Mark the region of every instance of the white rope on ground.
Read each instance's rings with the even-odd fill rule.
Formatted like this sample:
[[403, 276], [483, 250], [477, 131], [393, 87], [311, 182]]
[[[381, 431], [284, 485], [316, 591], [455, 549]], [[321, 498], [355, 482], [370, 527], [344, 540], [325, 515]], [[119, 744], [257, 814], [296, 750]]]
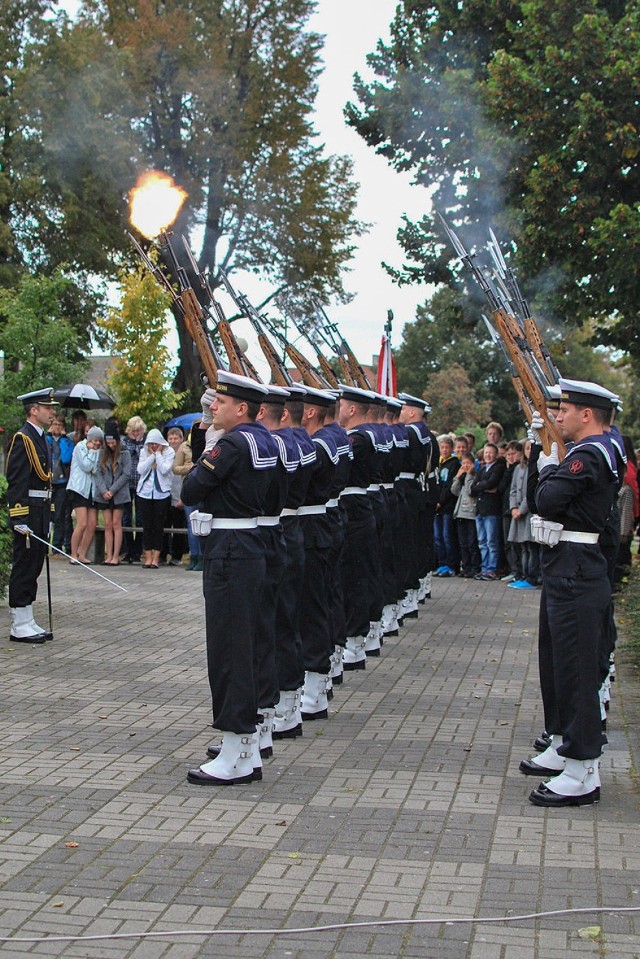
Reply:
[[509, 923], [567, 915], [629, 913], [640, 913], [640, 906], [635, 907], [593, 906], [539, 912], [513, 916], [483, 917], [443, 917], [428, 919], [367, 920], [363, 922], [343, 923], [306, 927], [267, 929], [245, 929], [179, 930], [159, 932], [139, 932], [92, 935], [27, 937], [0, 937], [0, 943], [85, 942], [130, 939], [167, 938], [193, 936], [201, 937], [218, 936], [287, 936], [311, 933], [380, 927], [438, 925], [443, 924], [447, 925]]

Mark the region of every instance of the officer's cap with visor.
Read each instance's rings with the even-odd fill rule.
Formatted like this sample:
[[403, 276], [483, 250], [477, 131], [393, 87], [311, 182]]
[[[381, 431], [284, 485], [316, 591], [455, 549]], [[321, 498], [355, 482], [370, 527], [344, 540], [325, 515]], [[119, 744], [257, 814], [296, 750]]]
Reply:
[[217, 376], [216, 393], [228, 396], [248, 402], [253, 402], [260, 403], [265, 400], [268, 393], [267, 387], [247, 377], [231, 373], [227, 371], [219, 370]]
[[334, 393], [330, 391], [306, 386], [306, 394], [303, 399], [305, 404], [327, 408], [332, 406], [335, 404], [336, 400]]
[[59, 404], [54, 398], [54, 390], [50, 387], [36, 391], [20, 395], [16, 398], [23, 403], [25, 410], [34, 405], [50, 406], [48, 407], [58, 406]]
[[559, 382], [560, 392], [560, 402], [563, 402], [610, 411], [613, 409], [615, 394], [603, 387], [593, 382], [560, 378]]

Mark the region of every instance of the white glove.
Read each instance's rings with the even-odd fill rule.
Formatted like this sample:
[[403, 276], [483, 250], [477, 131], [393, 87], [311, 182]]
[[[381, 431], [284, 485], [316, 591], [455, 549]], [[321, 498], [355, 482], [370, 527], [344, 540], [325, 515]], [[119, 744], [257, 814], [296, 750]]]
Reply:
[[207, 536], [211, 531], [213, 518], [213, 514], [201, 512], [197, 510], [190, 514], [190, 521], [192, 533], [196, 536], [203, 537]]
[[541, 441], [539, 431], [545, 426], [545, 422], [542, 416], [538, 411], [534, 411], [528, 433], [529, 433], [529, 437], [535, 444], [541, 445]]
[[216, 396], [216, 391], [211, 388], [207, 388], [200, 400], [203, 412], [202, 423], [208, 426], [212, 424], [213, 420], [212, 412], [210, 408]]
[[554, 441], [551, 445], [551, 449], [549, 454], [540, 453], [537, 463], [539, 473], [546, 467], [551, 465], [555, 466], [559, 465], [558, 445]]
[[546, 520], [537, 515], [530, 516], [530, 523], [531, 533], [534, 540], [538, 544], [552, 548], [556, 546], [560, 540], [561, 533], [564, 528], [562, 524]]
[[221, 436], [223, 436], [225, 431], [221, 429], [216, 429], [211, 425], [207, 430], [205, 438], [205, 452], [210, 452], [217, 443]]

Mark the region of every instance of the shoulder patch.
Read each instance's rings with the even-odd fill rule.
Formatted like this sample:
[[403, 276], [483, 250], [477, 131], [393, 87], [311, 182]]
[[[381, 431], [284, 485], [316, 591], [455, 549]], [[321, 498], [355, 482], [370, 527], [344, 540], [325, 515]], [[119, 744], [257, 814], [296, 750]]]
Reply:
[[574, 474], [580, 473], [584, 468], [584, 462], [578, 458], [574, 458], [571, 462], [569, 468], [570, 472]]
[[221, 452], [220, 447], [216, 445], [211, 450], [207, 455], [208, 455], [209, 459], [213, 460], [219, 456]]

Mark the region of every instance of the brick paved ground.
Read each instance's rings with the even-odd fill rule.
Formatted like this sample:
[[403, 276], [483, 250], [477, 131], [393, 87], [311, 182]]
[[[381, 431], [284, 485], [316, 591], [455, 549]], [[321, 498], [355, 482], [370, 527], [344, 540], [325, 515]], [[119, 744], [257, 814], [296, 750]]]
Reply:
[[[610, 744], [603, 763], [603, 801], [595, 808], [548, 812], [529, 805], [527, 795], [536, 783], [516, 770], [542, 726], [536, 674], [536, 623], [538, 595], [508, 590], [501, 584], [448, 580], [434, 582], [434, 597], [363, 673], [354, 673], [336, 692], [329, 721], [306, 724], [303, 739], [279, 744], [260, 785], [210, 790], [186, 784], [187, 768], [202, 761], [211, 736], [199, 574], [177, 569], [118, 568], [111, 574], [130, 591], [124, 596], [61, 560], [53, 565], [56, 639], [45, 646], [22, 646], [0, 639], [0, 936], [93, 935], [155, 930], [274, 929], [384, 919], [496, 916], [593, 905], [640, 906], [639, 798], [632, 759], [640, 713], [637, 678], [621, 667], [609, 721]], [[404, 925], [274, 936], [196, 937], [74, 943], [0, 944], [0, 954], [99, 959], [158, 959], [378, 957], [382, 959], [562, 959], [566, 956], [640, 957], [640, 914], [567, 916], [507, 925]], [[601, 924], [599, 940], [582, 939], [578, 930]], [[8, 637], [7, 610], [0, 610], [0, 635]]]

